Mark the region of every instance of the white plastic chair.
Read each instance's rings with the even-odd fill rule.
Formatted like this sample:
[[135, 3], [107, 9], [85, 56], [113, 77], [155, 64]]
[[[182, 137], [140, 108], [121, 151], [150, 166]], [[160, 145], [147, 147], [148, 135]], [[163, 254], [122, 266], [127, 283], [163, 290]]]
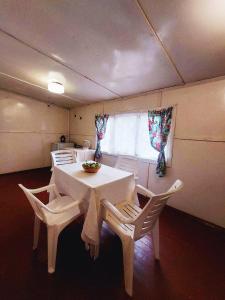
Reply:
[[147, 233], [152, 232], [155, 259], [159, 259], [159, 227], [158, 218], [167, 201], [172, 195], [183, 187], [183, 181], [177, 180], [167, 192], [156, 195], [147, 189], [139, 185], [136, 185], [136, 191], [141, 194], [150, 198], [149, 200], [143, 209], [130, 202], [121, 203], [116, 206], [106, 200], [102, 200], [103, 210], [103, 219], [109, 226], [120, 238], [122, 242], [125, 286], [126, 291], [131, 297], [133, 290], [133, 266], [134, 246], [134, 242], [144, 237]]
[[[82, 214], [82, 210], [80, 206], [80, 202], [75, 200], [68, 196], [61, 196], [59, 193], [55, 184], [53, 184], [43, 187], [35, 189], [28, 189], [21, 184], [18, 186], [23, 190], [29, 201], [31, 205], [34, 210], [35, 215], [34, 226], [34, 230], [33, 251], [37, 248], [39, 238], [40, 226], [40, 221], [44, 222], [47, 226], [48, 252], [48, 272], [52, 274], [55, 270], [55, 266], [57, 251], [58, 236], [63, 229], [75, 219]], [[45, 191], [53, 193], [56, 197], [46, 205], [44, 204], [36, 197], [33, 195]]]
[[138, 159], [134, 157], [130, 156], [119, 156], [116, 162], [115, 167], [116, 168], [130, 172], [134, 174], [134, 177], [136, 181], [138, 178]]
[[69, 164], [75, 163], [76, 162], [75, 151], [72, 149], [68, 150], [64, 149], [66, 150], [61, 150], [53, 151], [51, 152], [52, 162], [52, 167], [60, 165]]

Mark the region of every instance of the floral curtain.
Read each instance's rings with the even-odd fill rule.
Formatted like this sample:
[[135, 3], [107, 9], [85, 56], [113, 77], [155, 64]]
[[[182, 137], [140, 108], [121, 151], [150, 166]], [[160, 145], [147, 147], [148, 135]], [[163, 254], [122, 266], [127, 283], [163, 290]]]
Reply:
[[166, 173], [166, 167], [165, 154], [164, 150], [167, 143], [167, 139], [170, 131], [172, 118], [172, 113], [173, 107], [169, 107], [169, 108], [158, 110], [149, 111], [148, 114], [148, 118], [149, 134], [151, 146], [159, 152], [158, 158], [157, 162], [156, 173], [159, 177], [163, 177]]
[[96, 115], [95, 116], [95, 125], [96, 129], [97, 143], [95, 154], [95, 160], [98, 159], [100, 159], [102, 157], [101, 148], [101, 141], [104, 137], [106, 130], [107, 123], [109, 115], [105, 114], [101, 115], [102, 114], [98, 114]]

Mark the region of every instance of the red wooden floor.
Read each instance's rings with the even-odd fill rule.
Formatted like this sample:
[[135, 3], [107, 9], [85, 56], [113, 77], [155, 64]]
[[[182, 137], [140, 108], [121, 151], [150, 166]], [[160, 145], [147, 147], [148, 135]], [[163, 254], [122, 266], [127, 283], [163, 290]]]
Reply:
[[[121, 300], [130, 298], [124, 293], [123, 281], [122, 254], [120, 240], [105, 227], [103, 228], [100, 258], [94, 262], [90, 259], [80, 238], [82, 223], [81, 219], [67, 228], [61, 235], [59, 240], [56, 273], [52, 275], [47, 274], [46, 229], [42, 227], [40, 243], [37, 252], [32, 252], [33, 214], [28, 202], [16, 184], [21, 183], [30, 188], [39, 187], [45, 185], [49, 182], [50, 174], [48, 168], [0, 176], [0, 183], [1, 196], [0, 207], [0, 299], [4, 300], [13, 299], [58, 299], [65, 300], [70, 299], [81, 300], [104, 299]], [[192, 299], [201, 300], [225, 300], [225, 241], [224, 232], [207, 226], [197, 221], [192, 218], [167, 207], [160, 217], [160, 233], [161, 259], [159, 264], [153, 258], [151, 239], [150, 235], [136, 243], [134, 267], [134, 294], [133, 299], [143, 300], [147, 299], [174, 300]]]

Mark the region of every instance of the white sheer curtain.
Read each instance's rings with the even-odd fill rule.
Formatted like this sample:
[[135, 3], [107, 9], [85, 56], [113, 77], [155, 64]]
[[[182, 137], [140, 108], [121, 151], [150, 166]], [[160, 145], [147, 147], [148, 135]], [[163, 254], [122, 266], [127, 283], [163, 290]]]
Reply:
[[148, 129], [148, 117], [147, 113], [128, 113], [124, 114], [120, 114], [109, 117], [105, 136], [101, 143], [102, 152], [118, 155], [127, 155], [136, 156], [141, 158], [153, 160], [157, 160], [158, 152], [151, 147], [149, 138]]

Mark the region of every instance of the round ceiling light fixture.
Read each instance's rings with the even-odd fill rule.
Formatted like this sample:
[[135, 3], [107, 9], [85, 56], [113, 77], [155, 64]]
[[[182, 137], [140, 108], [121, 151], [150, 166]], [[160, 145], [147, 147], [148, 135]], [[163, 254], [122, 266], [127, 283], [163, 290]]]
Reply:
[[63, 84], [62, 84], [58, 82], [54, 81], [55, 82], [49, 82], [48, 85], [48, 90], [53, 93], [59, 94], [63, 94], [64, 92], [64, 88]]

